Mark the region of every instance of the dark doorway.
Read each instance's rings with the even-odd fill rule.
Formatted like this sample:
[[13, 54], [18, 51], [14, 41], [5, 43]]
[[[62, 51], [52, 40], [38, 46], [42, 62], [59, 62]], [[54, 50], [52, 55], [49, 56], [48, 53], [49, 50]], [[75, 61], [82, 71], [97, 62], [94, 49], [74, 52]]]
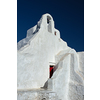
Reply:
[[49, 77], [51, 78], [53, 74], [54, 70], [54, 65], [50, 65], [50, 76]]

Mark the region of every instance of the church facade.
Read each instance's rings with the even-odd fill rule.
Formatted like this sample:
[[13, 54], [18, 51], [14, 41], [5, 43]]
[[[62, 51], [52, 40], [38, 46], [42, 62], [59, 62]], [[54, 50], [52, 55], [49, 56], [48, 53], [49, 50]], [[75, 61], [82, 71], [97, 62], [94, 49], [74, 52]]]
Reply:
[[31, 28], [27, 31], [27, 37], [18, 42], [17, 47], [17, 92], [18, 100], [83, 100], [84, 98], [84, 52], [77, 52], [73, 49], [68, 46], [67, 43], [60, 38], [60, 34], [59, 30], [55, 29], [54, 21], [51, 15], [49, 14], [44, 14], [35, 26]]

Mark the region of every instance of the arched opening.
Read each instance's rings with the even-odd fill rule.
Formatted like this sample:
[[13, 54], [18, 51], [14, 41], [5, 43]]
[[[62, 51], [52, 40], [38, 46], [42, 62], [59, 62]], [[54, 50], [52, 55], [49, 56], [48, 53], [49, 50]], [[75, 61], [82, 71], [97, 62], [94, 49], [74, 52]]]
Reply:
[[49, 24], [51, 20], [51, 17], [49, 16], [47, 16], [47, 24]]
[[47, 16], [47, 22], [48, 32], [51, 32], [52, 34], [52, 26], [51, 17], [49, 16]]

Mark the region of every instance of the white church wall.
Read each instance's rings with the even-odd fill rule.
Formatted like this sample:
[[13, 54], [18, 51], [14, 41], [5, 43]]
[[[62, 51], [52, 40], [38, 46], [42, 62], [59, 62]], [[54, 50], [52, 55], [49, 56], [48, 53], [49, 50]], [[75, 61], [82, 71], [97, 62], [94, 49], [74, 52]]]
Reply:
[[[42, 17], [34, 27], [30, 28], [27, 32], [27, 37], [19, 42], [18, 44], [17, 59], [17, 83], [18, 91], [22, 91], [20, 92], [18, 92], [18, 100], [30, 100], [30, 98], [36, 100], [41, 100], [44, 98], [42, 97], [39, 99], [39, 94], [41, 91], [41, 87], [45, 89], [46, 87], [46, 90], [43, 90], [42, 93], [44, 94], [54, 92], [54, 95], [58, 94], [57, 95], [55, 98], [56, 99], [49, 99], [52, 100], [83, 100], [84, 94], [84, 81], [83, 83], [84, 77], [84, 52], [78, 52], [78, 53], [73, 49], [67, 46], [67, 43], [63, 41], [60, 37], [60, 32], [56, 29], [54, 27], [54, 22], [52, 16], [48, 14], [46, 14], [42, 16]], [[49, 69], [50, 65], [53, 65], [54, 67], [54, 72], [51, 78], [50, 77], [50, 73]], [[47, 19], [49, 15], [49, 21], [51, 22], [47, 22]], [[53, 97], [54, 96], [50, 94], [49, 96]], [[45, 98], [49, 98], [48, 96]], [[49, 24], [49, 28], [48, 26]], [[55, 33], [56, 31], [56, 35]], [[27, 99], [26, 97], [27, 95]]]
[[[64, 100], [83, 100], [84, 94], [84, 87], [83, 89], [84, 85], [83, 78], [80, 76], [79, 71], [79, 66], [80, 68], [83, 67], [83, 64], [82, 63], [84, 63], [83, 59], [84, 57], [84, 53], [79, 52], [78, 55], [75, 50], [70, 48], [67, 48], [67, 49], [60, 52], [56, 55], [56, 63], [57, 63], [55, 67], [57, 67], [56, 70], [55, 72], [54, 70], [53, 76], [47, 81], [47, 85], [46, 83], [48, 89], [52, 89], [55, 93], [56, 92], [59, 98], [59, 99]], [[82, 65], [78, 64], [80, 63], [82, 64]], [[78, 60], [80, 59], [80, 62]], [[80, 54], [80, 58], [79, 57]]]
[[[24, 48], [19, 50], [18, 51], [18, 68], [17, 66], [18, 74], [17, 72], [18, 78], [17, 76], [18, 80], [18, 89], [22, 89], [37, 88], [43, 87], [46, 81], [48, 80], [50, 72], [49, 74], [49, 62], [55, 62], [55, 54], [64, 49], [67, 48], [67, 44], [61, 40], [53, 34], [44, 29], [44, 27], [40, 27], [39, 31], [36, 33], [35, 33], [36, 35], [30, 39], [30, 42], [28, 46], [21, 47]], [[42, 22], [44, 21], [42, 17], [42, 21], [41, 24], [43, 24]], [[45, 15], [45, 18], [47, 18], [47, 15]]]

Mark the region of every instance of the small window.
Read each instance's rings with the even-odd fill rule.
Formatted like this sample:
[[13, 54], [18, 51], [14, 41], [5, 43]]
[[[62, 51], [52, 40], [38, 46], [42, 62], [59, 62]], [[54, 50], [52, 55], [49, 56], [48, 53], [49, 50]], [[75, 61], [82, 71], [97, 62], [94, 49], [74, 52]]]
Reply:
[[56, 30], [54, 34], [56, 35]]

